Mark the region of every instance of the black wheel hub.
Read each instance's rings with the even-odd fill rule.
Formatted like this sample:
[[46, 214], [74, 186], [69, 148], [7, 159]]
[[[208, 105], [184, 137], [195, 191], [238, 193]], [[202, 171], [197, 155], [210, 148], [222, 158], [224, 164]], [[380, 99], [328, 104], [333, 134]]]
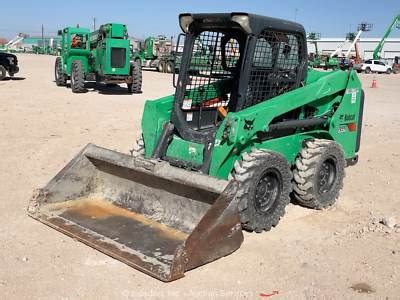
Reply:
[[324, 194], [330, 191], [333, 187], [337, 177], [337, 172], [336, 163], [334, 159], [333, 158], [329, 158], [324, 160], [320, 168], [317, 179], [318, 191], [320, 194]]
[[278, 198], [279, 199], [282, 187], [281, 186], [281, 180], [279, 175], [276, 171], [270, 170], [263, 173], [256, 186], [255, 193], [255, 206], [258, 211], [262, 212], [266, 212], [270, 210], [276, 202]]

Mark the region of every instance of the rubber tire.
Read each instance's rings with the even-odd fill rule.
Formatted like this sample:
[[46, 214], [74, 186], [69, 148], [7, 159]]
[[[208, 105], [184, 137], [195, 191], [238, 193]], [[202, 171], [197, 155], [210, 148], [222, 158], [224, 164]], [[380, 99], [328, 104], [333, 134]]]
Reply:
[[368, 66], [365, 70], [366, 75], [367, 74], [370, 74], [371, 72], [370, 66], [369, 68]]
[[73, 93], [82, 93], [87, 91], [85, 87], [85, 82], [82, 62], [80, 60], [76, 60], [72, 62], [71, 69], [71, 88]]
[[140, 135], [136, 140], [133, 146], [132, 150], [130, 150], [130, 152], [131, 156], [136, 157], [144, 157], [145, 152], [145, 148], [144, 143], [143, 136], [141, 133]]
[[57, 57], [55, 63], [55, 81], [57, 86], [65, 86], [66, 84], [66, 80], [65, 76], [62, 71], [62, 64], [61, 57]]
[[0, 65], [0, 81], [5, 79], [7, 74], [7, 72], [4, 66]]
[[[345, 174], [346, 160], [345, 162], [343, 151], [340, 145], [333, 141], [321, 139], [314, 139], [306, 142], [299, 156], [296, 160], [293, 172], [293, 194], [298, 202], [305, 207], [316, 209], [325, 209], [334, 204], [343, 186], [343, 181]], [[335, 161], [336, 173], [336, 177], [330, 189], [326, 192], [322, 194], [318, 192], [318, 175], [321, 170], [323, 162], [328, 158]]]
[[132, 76], [132, 83], [127, 84], [128, 88], [128, 92], [133, 94], [142, 93], [142, 73], [141, 64], [139, 60], [135, 60], [131, 65], [130, 75]]
[[157, 67], [158, 72], [163, 73], [164, 71], [164, 66], [163, 62], [159, 62], [158, 66]]
[[392, 69], [390, 68], [388, 68], [386, 72], [386, 74], [391, 74], [392, 73]]
[[[285, 213], [285, 207], [290, 203], [290, 194], [292, 190], [292, 173], [289, 165], [286, 159], [278, 153], [254, 149], [249, 153], [244, 153], [241, 160], [235, 162], [233, 177], [239, 184], [238, 191], [236, 195], [238, 202], [238, 209], [243, 229], [250, 231], [254, 231], [258, 233], [262, 232], [263, 230], [267, 231], [278, 224], [280, 219]], [[256, 208], [255, 197], [255, 193], [256, 187], [260, 178], [267, 170], [273, 170], [281, 175], [279, 177], [280, 185], [280, 192], [279, 196], [275, 201], [270, 209], [264, 212], [260, 211]]]
[[167, 62], [166, 65], [166, 72], [169, 73], [173, 73], [173, 68], [174, 70], [173, 65], [171, 62]]

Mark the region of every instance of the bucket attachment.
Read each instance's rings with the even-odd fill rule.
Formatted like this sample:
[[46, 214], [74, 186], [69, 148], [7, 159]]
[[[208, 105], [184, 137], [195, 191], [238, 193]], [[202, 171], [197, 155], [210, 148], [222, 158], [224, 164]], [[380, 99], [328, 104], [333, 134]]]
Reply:
[[170, 166], [168, 163], [136, 158], [89, 144], [48, 183], [44, 188], [37, 191], [29, 203], [28, 215], [88, 245], [162, 281], [171, 281], [184, 276], [184, 272], [227, 255], [239, 248], [243, 240], [243, 236], [235, 198], [237, 184], [233, 181], [229, 182]]

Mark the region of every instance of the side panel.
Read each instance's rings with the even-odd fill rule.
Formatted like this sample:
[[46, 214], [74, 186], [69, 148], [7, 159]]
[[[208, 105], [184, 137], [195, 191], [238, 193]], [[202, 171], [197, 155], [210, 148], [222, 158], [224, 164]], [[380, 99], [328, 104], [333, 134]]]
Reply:
[[170, 95], [159, 99], [150, 101], [151, 100], [146, 101], [142, 118], [142, 130], [145, 147], [145, 157], [147, 158], [151, 157], [152, 154], [162, 130], [165, 123], [170, 121], [171, 112], [173, 107], [174, 95]]
[[355, 156], [357, 149], [358, 132], [362, 129], [357, 127], [362, 126], [360, 118], [362, 118], [362, 114], [360, 113], [362, 94], [361, 84], [355, 72], [351, 72], [349, 78], [348, 84], [346, 88], [345, 93], [338, 108], [332, 117], [330, 125], [329, 131], [335, 141], [339, 143], [343, 148], [346, 160]]
[[102, 71], [103, 75], [124, 75], [128, 76], [130, 69], [130, 47], [129, 40], [123, 39], [110, 39], [105, 39], [106, 46], [105, 57]]
[[[340, 126], [344, 126], [340, 118], [348, 114], [354, 117], [354, 122], [358, 122], [358, 115], [361, 92], [361, 85], [354, 71], [350, 72], [336, 71], [319, 76], [314, 74], [314, 81], [303, 87], [258, 104], [236, 113], [229, 113], [217, 132], [211, 161], [210, 175], [225, 179], [231, 171], [235, 160], [240, 158], [242, 151], [247, 151], [252, 147], [260, 147], [280, 152], [287, 158], [289, 162], [293, 162], [299, 151], [302, 141], [313, 136], [335, 140], [343, 147], [346, 158], [354, 158], [356, 147], [357, 131], [338, 132]], [[330, 110], [335, 104], [339, 106], [333, 116], [327, 118], [328, 126], [319, 128], [319, 130], [311, 133], [305, 129], [304, 134], [301, 129], [297, 129], [297, 134], [280, 138], [272, 139], [262, 142], [256, 137], [259, 132], [268, 132], [270, 123], [277, 117], [297, 108], [301, 108], [306, 105], [316, 108], [315, 115], [330, 115]], [[352, 101], [353, 90], [357, 90], [356, 95], [356, 102]]]

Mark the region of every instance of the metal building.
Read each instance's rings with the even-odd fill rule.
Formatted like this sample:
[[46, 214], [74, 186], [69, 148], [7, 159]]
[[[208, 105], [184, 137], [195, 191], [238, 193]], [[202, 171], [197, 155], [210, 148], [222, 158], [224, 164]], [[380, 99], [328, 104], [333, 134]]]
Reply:
[[[343, 46], [343, 52], [347, 51], [351, 43], [351, 42], [345, 40], [345, 38], [322, 38], [317, 41], [318, 45], [318, 51], [322, 54], [329, 54], [333, 52], [339, 45], [345, 42]], [[400, 38], [388, 38], [385, 43], [383, 49], [381, 53], [381, 57], [387, 60], [393, 60], [395, 56], [400, 56]], [[373, 55], [373, 51], [381, 39], [382, 38], [360, 38], [358, 45], [360, 50], [360, 54], [363, 59], [371, 59]], [[309, 53], [315, 53], [315, 48], [313, 44], [309, 40], [308, 45], [308, 49]], [[354, 48], [351, 53], [355, 56]]]

